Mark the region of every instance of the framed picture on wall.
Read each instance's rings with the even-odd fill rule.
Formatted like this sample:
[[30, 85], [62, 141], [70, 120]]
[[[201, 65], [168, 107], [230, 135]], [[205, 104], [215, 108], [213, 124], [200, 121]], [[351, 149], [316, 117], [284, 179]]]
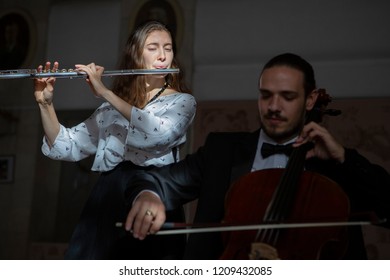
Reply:
[[30, 16], [22, 10], [15, 9], [0, 11], [0, 70], [8, 70], [24, 68], [29, 68], [32, 57], [35, 50], [36, 41], [35, 38], [36, 34], [33, 22]]
[[14, 156], [0, 156], [0, 184], [12, 183], [14, 178], [14, 163], [15, 159]]
[[155, 20], [165, 24], [172, 34], [177, 48], [179, 50], [183, 35], [184, 21], [182, 11], [180, 6], [176, 0], [139, 0], [136, 5], [134, 11], [130, 17], [131, 20], [130, 25], [130, 32], [134, 31], [137, 26], [143, 23], [148, 21]]

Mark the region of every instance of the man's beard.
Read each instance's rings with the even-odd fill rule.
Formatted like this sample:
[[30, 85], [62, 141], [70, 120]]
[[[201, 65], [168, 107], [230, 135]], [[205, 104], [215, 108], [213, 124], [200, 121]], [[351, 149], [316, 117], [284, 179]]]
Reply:
[[[274, 140], [279, 143], [285, 142], [295, 137], [299, 134], [303, 127], [303, 121], [299, 122], [294, 123], [292, 127], [288, 127], [286, 130], [280, 131], [277, 130], [278, 127], [268, 127], [263, 124], [262, 123], [262, 128], [266, 134]], [[286, 122], [289, 121], [285, 118], [280, 116], [281, 115], [277, 112], [270, 112], [264, 116], [264, 119], [275, 118], [279, 119]], [[304, 112], [303, 114], [299, 120], [304, 120]]]
[[272, 128], [270, 129], [264, 126], [262, 128], [267, 135], [274, 140], [279, 143], [282, 143], [287, 141], [297, 136], [299, 133], [301, 129], [301, 126], [296, 126], [290, 129], [278, 132], [277, 130]]

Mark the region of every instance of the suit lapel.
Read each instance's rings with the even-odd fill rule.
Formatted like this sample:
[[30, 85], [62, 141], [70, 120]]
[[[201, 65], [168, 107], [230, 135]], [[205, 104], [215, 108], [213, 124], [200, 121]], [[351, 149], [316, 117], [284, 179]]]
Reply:
[[251, 133], [241, 139], [236, 146], [235, 150], [233, 152], [234, 159], [233, 160], [233, 164], [231, 176], [231, 182], [233, 182], [243, 175], [249, 173], [251, 170], [254, 159], [256, 152], [259, 136], [260, 130]]

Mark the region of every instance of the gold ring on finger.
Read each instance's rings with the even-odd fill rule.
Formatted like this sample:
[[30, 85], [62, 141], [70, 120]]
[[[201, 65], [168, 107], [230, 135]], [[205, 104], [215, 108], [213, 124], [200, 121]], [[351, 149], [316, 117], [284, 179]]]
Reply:
[[146, 216], [153, 216], [153, 212], [149, 209], [147, 209], [145, 213]]

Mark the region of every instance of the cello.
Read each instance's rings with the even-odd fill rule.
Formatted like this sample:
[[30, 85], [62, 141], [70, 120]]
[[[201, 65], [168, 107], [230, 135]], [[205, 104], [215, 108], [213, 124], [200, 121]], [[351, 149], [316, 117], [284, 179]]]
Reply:
[[[348, 222], [350, 214], [349, 199], [340, 186], [328, 178], [320, 174], [304, 170], [306, 154], [312, 144], [308, 143], [301, 146], [294, 148], [285, 169], [269, 169], [252, 172], [240, 178], [232, 184], [225, 198], [225, 215], [222, 223], [233, 224], [278, 224], [301, 223], [334, 222]], [[335, 227], [316, 226], [301, 228], [273, 228], [245, 231], [236, 231], [224, 233], [223, 237], [225, 249], [220, 258], [225, 259], [340, 259], [347, 249], [347, 227]], [[306, 123], [311, 121], [320, 122], [324, 114], [335, 115], [339, 114], [339, 110], [324, 110], [331, 99], [324, 89], [318, 89], [319, 96], [314, 107], [307, 115]]]

